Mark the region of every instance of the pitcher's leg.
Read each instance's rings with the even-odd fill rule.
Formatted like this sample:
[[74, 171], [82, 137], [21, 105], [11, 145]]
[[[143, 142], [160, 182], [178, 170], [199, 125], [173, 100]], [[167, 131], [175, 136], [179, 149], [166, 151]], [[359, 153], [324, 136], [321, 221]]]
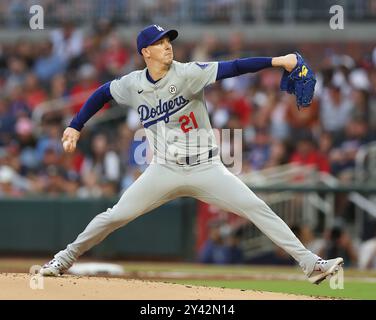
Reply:
[[85, 252], [94, 246], [99, 243], [115, 230], [125, 225], [139, 216], [151, 210], [176, 197], [176, 190], [178, 186], [178, 180], [174, 173], [163, 167], [158, 164], [151, 164], [146, 170], [124, 193], [116, 205], [104, 212], [97, 215], [87, 226], [74, 242], [68, 245], [66, 249], [59, 252], [54, 257], [68, 265], [72, 265], [75, 260]]
[[275, 214], [267, 204], [259, 198], [238, 178], [231, 173], [222, 165], [213, 165], [210, 169], [196, 174], [194, 178], [194, 183], [199, 195], [197, 198], [202, 201], [215, 205], [223, 209], [247, 218], [253, 223], [268, 237], [276, 244], [282, 248], [298, 261], [303, 270], [307, 273], [312, 271], [316, 262], [320, 258], [304, 247], [303, 245], [286, 224], [279, 216]]

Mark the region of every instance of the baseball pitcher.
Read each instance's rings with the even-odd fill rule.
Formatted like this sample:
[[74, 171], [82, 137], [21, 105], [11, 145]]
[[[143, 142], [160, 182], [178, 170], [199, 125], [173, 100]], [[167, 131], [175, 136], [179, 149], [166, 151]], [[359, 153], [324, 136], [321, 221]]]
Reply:
[[127, 105], [136, 110], [144, 128], [153, 153], [153, 159], [145, 171], [123, 194], [117, 204], [106, 211], [97, 215], [75, 241], [56, 254], [52, 260], [43, 266], [39, 273], [44, 276], [57, 276], [66, 272], [82, 254], [106, 238], [110, 233], [151, 210], [177, 197], [189, 196], [237, 214], [248, 219], [276, 244], [290, 254], [299, 264], [310, 282], [318, 284], [328, 276], [338, 272], [343, 263], [343, 258], [324, 260], [306, 249], [285, 223], [237, 177], [228, 171], [221, 161], [204, 100], [204, 91], [205, 87], [219, 80], [272, 67], [283, 67], [284, 71], [281, 81], [281, 89], [296, 96], [298, 107], [307, 107], [311, 102], [316, 81], [312, 71], [299, 54], [295, 53], [279, 57], [258, 57], [219, 62], [201, 62], [181, 63], [173, 60], [173, 49], [171, 43], [179, 35], [176, 30], [165, 30], [157, 25], [151, 25], [142, 30], [137, 37], [138, 53], [144, 58], [146, 65], [145, 69], [132, 72], [120, 78], [104, 84], [93, 93], [65, 130], [62, 139], [64, 150], [69, 153], [74, 151], [84, 125], [105, 103], [113, 99], [120, 105]]

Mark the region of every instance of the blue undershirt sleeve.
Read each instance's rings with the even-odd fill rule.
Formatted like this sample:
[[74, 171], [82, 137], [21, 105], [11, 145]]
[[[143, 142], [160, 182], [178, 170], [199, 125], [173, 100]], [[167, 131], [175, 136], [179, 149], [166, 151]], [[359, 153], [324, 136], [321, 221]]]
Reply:
[[88, 99], [85, 103], [80, 110], [72, 120], [69, 126], [79, 131], [83, 128], [84, 124], [98, 111], [102, 108], [104, 104], [113, 99], [113, 98], [110, 92], [110, 83], [112, 82], [107, 82], [96, 90]]
[[239, 59], [228, 61], [222, 61], [218, 63], [218, 69], [217, 76], [216, 80], [220, 80], [241, 75], [242, 74], [259, 71], [266, 68], [272, 67], [272, 57], [253, 57], [251, 58], [247, 58]]

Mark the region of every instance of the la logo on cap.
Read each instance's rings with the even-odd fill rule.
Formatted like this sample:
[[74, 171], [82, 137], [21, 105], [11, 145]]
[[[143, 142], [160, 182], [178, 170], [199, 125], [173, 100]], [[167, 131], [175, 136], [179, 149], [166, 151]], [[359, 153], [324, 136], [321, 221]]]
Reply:
[[154, 25], [157, 30], [162, 32], [163, 31], [165, 30], [160, 26], [158, 25]]

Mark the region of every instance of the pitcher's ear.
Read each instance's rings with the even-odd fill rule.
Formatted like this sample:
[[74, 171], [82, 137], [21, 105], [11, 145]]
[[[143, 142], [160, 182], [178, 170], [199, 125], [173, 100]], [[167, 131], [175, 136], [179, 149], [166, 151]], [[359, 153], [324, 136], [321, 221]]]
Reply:
[[144, 58], [150, 57], [150, 50], [146, 48], [143, 48], [141, 51], [142, 54]]

